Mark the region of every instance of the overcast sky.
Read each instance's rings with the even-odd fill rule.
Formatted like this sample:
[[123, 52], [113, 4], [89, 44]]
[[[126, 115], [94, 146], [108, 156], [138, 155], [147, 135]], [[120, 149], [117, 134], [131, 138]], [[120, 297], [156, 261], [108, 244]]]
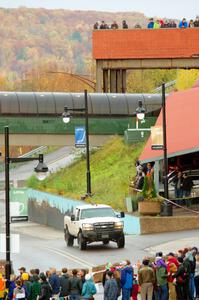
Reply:
[[123, 1], [119, 0], [0, 0], [0, 7], [11, 8], [22, 6], [38, 8], [38, 7], [42, 7], [51, 9], [58, 8], [77, 10], [89, 10], [112, 11], [134, 11], [143, 12], [147, 16], [153, 16], [177, 18], [180, 19], [183, 17], [189, 18], [195, 18], [196, 15], [199, 15], [199, 0], [163, 0], [165, 1], [157, 0], [127, 0]]

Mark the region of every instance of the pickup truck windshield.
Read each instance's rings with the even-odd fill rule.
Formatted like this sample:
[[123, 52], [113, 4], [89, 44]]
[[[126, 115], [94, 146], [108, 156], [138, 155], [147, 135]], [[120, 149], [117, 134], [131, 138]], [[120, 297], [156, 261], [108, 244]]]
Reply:
[[89, 218], [102, 217], [115, 217], [115, 215], [114, 211], [110, 208], [91, 208], [93, 209], [88, 209], [82, 210], [81, 215], [81, 219]]

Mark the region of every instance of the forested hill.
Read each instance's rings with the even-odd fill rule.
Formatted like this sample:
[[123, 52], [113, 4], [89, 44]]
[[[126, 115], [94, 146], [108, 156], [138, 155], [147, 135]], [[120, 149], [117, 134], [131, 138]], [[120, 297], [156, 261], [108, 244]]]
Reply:
[[9, 78], [13, 78], [16, 76], [21, 76], [33, 69], [37, 69], [43, 65], [55, 66], [59, 69], [66, 70], [70, 72], [83, 73], [90, 73], [91, 65], [91, 36], [93, 25], [96, 21], [105, 20], [109, 25], [115, 20], [121, 25], [121, 20], [126, 19], [132, 28], [138, 22], [141, 24], [146, 24], [146, 18], [143, 14], [134, 12], [124, 13], [111, 13], [91, 11], [50, 10], [41, 8], [37, 9], [33, 9], [22, 7], [17, 9], [6, 9], [0, 8], [0, 68], [1, 76]]

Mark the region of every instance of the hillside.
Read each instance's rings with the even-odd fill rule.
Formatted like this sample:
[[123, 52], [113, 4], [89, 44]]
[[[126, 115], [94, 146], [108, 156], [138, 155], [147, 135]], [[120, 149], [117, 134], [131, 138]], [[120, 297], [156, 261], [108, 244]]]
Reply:
[[[93, 195], [92, 200], [98, 203], [105, 203], [110, 204], [115, 208], [120, 209], [124, 209], [124, 201], [125, 197], [128, 193], [129, 185], [129, 181], [135, 174], [135, 162], [139, 156], [144, 144], [138, 144], [130, 146], [125, 145], [122, 137], [114, 137], [105, 145], [99, 150], [91, 155], [91, 162], [90, 164], [91, 168], [92, 190]], [[39, 182], [35, 177], [31, 177], [28, 182], [28, 186], [33, 188], [52, 193], [57, 194], [76, 199], [80, 199], [80, 197], [86, 193], [86, 164], [85, 159], [82, 159], [71, 166], [67, 168], [61, 169], [58, 173], [50, 175], [44, 182]]]
[[43, 65], [47, 65], [55, 70], [55, 66], [59, 69], [75, 73], [83, 73], [81, 74], [91, 73], [91, 37], [93, 25], [96, 21], [106, 20], [110, 25], [114, 19], [120, 24], [123, 19], [127, 20], [130, 26], [134, 26], [138, 22], [142, 24], [146, 24], [146, 17], [141, 13], [132, 12], [126, 13], [111, 13], [91, 11], [51, 10], [41, 8], [35, 9], [22, 7], [17, 9], [6, 9], [0, 8], [0, 39], [1, 43], [0, 52], [0, 68], [1, 76], [5, 76], [10, 79], [25, 76], [26, 73], [33, 69], [37, 69]]

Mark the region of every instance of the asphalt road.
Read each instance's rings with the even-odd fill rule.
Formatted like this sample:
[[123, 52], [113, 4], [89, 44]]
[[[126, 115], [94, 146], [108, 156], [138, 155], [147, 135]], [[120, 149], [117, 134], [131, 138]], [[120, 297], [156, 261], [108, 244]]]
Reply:
[[[71, 162], [74, 158], [74, 147], [63, 147], [52, 153], [48, 154], [44, 156], [44, 160], [49, 169], [50, 172], [54, 172], [58, 169], [67, 165], [71, 163]], [[19, 167], [10, 170], [10, 180], [25, 180], [29, 178], [34, 172], [34, 168], [35, 168], [38, 162], [37, 161], [33, 161], [22, 165], [19, 165]], [[5, 174], [6, 173], [2, 172], [0, 174], [0, 181], [4, 181]]]

